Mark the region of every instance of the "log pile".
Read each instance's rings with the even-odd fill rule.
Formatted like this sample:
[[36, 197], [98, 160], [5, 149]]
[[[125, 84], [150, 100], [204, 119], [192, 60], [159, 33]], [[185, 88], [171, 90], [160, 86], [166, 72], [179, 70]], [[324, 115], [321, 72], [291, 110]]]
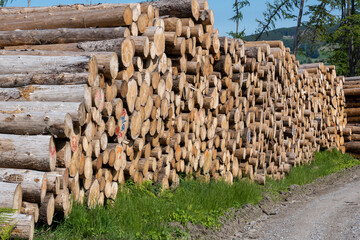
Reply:
[[313, 153], [321, 148], [341, 147], [343, 143], [342, 134], [346, 121], [343, 111], [344, 102], [343, 79], [336, 76], [335, 67], [321, 64], [300, 65], [281, 41], [250, 42], [219, 36], [218, 30], [214, 28], [214, 16], [206, 0], [167, 0], [137, 4], [78, 5], [34, 8], [0, 8], [0, 47], [0, 102], [0, 181], [21, 184], [23, 200], [21, 212], [33, 215], [35, 220], [51, 224], [54, 211], [69, 214], [73, 201], [82, 203], [85, 199], [90, 207], [116, 197], [119, 183], [123, 186], [129, 178], [138, 184], [148, 180], [160, 184], [165, 188], [177, 188], [180, 173], [203, 181], [224, 180], [230, 184], [236, 179], [245, 177], [265, 185], [266, 175], [279, 180], [290, 172], [291, 167], [311, 161]]
[[348, 152], [359, 156], [360, 152], [360, 101], [359, 103], [360, 97], [360, 77], [346, 77], [344, 83], [344, 92], [346, 99], [346, 104], [344, 112], [347, 116], [347, 125], [344, 132], [344, 136], [346, 152]]

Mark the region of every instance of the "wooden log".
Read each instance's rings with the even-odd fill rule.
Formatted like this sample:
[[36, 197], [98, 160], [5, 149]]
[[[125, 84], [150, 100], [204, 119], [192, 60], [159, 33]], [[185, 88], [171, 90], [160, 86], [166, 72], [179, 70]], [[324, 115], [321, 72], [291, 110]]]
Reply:
[[[125, 3], [119, 3], [115, 4], [98, 4], [88, 5], [84, 4], [62, 5], [53, 6], [35, 7], [29, 7], [25, 8], [21, 7], [9, 7], [5, 9], [1, 8], [0, 12], [5, 15], [9, 15], [13, 14], [17, 15], [29, 13], [40, 13], [59, 12], [63, 12], [77, 10], [93, 10], [100, 9], [119, 8], [130, 7], [130, 9], [137, 8], [138, 8], [137, 4]], [[140, 8], [141, 10], [141, 5]]]
[[163, 18], [165, 27], [165, 31], [170, 32], [175, 32], [175, 34], [179, 37], [181, 36], [182, 30], [182, 23], [180, 19], [178, 18], [171, 17], [169, 18]]
[[145, 5], [151, 4], [155, 9], [159, 9], [159, 13], [161, 17], [162, 16], [169, 15], [173, 17], [186, 18], [193, 18], [198, 21], [200, 14], [200, 5], [198, 0], [182, 0], [174, 2], [175, 1], [167, 0], [166, 0], [158, 2], [142, 3], [140, 4], [143, 6], [147, 6]]
[[214, 64], [214, 70], [217, 71], [224, 73], [229, 76], [232, 65], [231, 62], [231, 58], [229, 54], [221, 56], [220, 60]]
[[[6, 50], [39, 50], [34, 53], [31, 51], [25, 51], [18, 54], [27, 55], [31, 54], [40, 55], [64, 55], [68, 55], [72, 52], [77, 52], [72, 55], [89, 56], [99, 56], [99, 62], [97, 66], [104, 66], [109, 69], [114, 69], [115, 61], [107, 58], [105, 53], [101, 54], [101, 52], [115, 52], [118, 56], [118, 61], [122, 67], [129, 67], [132, 61], [132, 57], [134, 56], [134, 51], [132, 43], [129, 38], [115, 38], [117, 39], [112, 39], [97, 41], [89, 41], [77, 43], [58, 44], [38, 45], [27, 45], [11, 47], [5, 47]], [[1, 54], [10, 54], [9, 51], [5, 51]], [[53, 53], [48, 53], [45, 51], [50, 51]]]
[[51, 172], [47, 173], [47, 192], [50, 192], [55, 194], [59, 194], [60, 192], [61, 178], [61, 176], [56, 172]]
[[21, 210], [22, 200], [22, 189], [20, 184], [18, 183], [17, 183], [0, 182], [0, 193], [1, 197], [0, 202], [0, 208], [6, 208], [15, 209], [17, 213]]
[[46, 73], [63, 72], [79, 73], [88, 72], [93, 75], [93, 79], [95, 79], [97, 75], [97, 65], [93, 66], [91, 63], [91, 58], [84, 56], [27, 56], [7, 55], [9, 56], [2, 55], [0, 58], [1, 65], [0, 66], [0, 71], [3, 75], [8, 74], [40, 73], [42, 74]]
[[111, 39], [122, 38], [130, 37], [130, 30], [126, 27], [118, 27], [114, 28], [71, 28], [49, 29], [40, 30], [36, 29], [30, 30], [4, 31], [0, 31], [0, 46], [4, 47], [5, 46], [34, 45], [50, 44], [71, 43], [76, 43], [88, 41], [95, 41]]
[[344, 89], [344, 92], [345, 96], [359, 96], [360, 94], [360, 88], [350, 88], [348, 89]]
[[130, 117], [130, 130], [131, 138], [134, 140], [139, 136], [142, 124], [142, 118], [140, 112], [134, 111]]
[[4, 223], [0, 223], [0, 227], [3, 227], [7, 225], [15, 225], [11, 232], [11, 238], [14, 239], [27, 239], [31, 240], [33, 239], [34, 231], [34, 218], [32, 215], [28, 215], [15, 213], [3, 213], [1, 216], [2, 219], [5, 219]]
[[38, 204], [34, 203], [24, 202], [22, 202], [22, 206], [21, 211], [22, 214], [31, 215], [34, 217], [34, 222], [36, 223], [38, 222], [39, 214], [39, 209]]
[[356, 126], [350, 125], [349, 124], [345, 127], [351, 129], [351, 133], [356, 134], [360, 134], [360, 126]]
[[117, 76], [119, 67], [118, 57], [115, 52], [89, 52], [91, 51], [84, 52], [62, 51], [46, 51], [40, 50], [18, 51], [8, 51], [4, 50], [0, 51], [0, 55], [22, 55], [45, 56], [76, 56], [95, 57], [98, 65], [98, 72], [103, 73], [106, 78], [114, 79]]
[[94, 78], [90, 75], [85, 72], [83, 73], [34, 73], [12, 74], [8, 74], [0, 75], [0, 87], [5, 88], [20, 87], [33, 84], [52, 85], [65, 85], [84, 84], [88, 84], [91, 86], [93, 85], [96, 78]]
[[8, 101], [3, 103], [0, 109], [0, 133], [17, 134], [23, 135], [28, 134], [33, 135], [50, 133], [58, 137], [66, 137], [71, 138], [74, 130], [73, 126], [73, 122], [80, 122], [79, 117], [85, 115], [80, 103], [76, 103], [68, 102], [70, 103], [48, 102], [12, 102]]
[[[26, 14], [26, 16], [22, 15], [12, 15], [8, 14], [4, 19], [0, 25], [0, 31], [12, 31], [18, 29], [27, 30], [38, 29], [42, 29], [71, 28], [108, 27], [112, 27], [127, 26], [131, 24], [132, 20], [132, 12], [129, 6], [125, 6], [121, 8], [98, 9], [94, 10], [74, 10], [46, 13], [39, 13], [35, 12]], [[42, 21], [46, 18], [46, 22]]]
[[62, 189], [60, 193], [55, 197], [55, 210], [63, 212], [66, 217], [69, 213], [71, 208], [70, 203], [70, 199], [71, 201], [68, 188], [64, 188], [66, 189]]
[[39, 213], [39, 220], [49, 225], [53, 224], [52, 223], [55, 210], [55, 202], [54, 195], [51, 193], [47, 193], [45, 197], [43, 202], [40, 204]]
[[15, 88], [0, 88], [0, 101], [31, 101], [54, 102], [83, 102], [85, 105], [87, 111], [90, 111], [90, 107], [92, 106], [91, 92], [90, 88], [86, 85], [28, 85], [30, 86]]
[[136, 55], [145, 58], [147, 58], [149, 54], [150, 48], [149, 38], [145, 36], [132, 36], [131, 39], [134, 43], [135, 47], [134, 50]]
[[52, 136], [25, 136], [4, 134], [0, 134], [0, 167], [11, 168], [29, 169], [45, 171], [54, 171], [56, 163], [56, 150], [54, 142]]
[[360, 116], [360, 108], [345, 108], [344, 111], [344, 113], [346, 113], [348, 117], [356, 116]]
[[137, 84], [135, 80], [130, 80], [127, 84], [127, 89], [128, 87], [126, 98], [127, 108], [130, 113], [132, 113], [133, 112], [135, 108], [135, 104], [136, 98], [138, 95], [138, 88]]
[[36, 203], [40, 203], [44, 200], [47, 189], [47, 174], [43, 172], [28, 170], [4, 168], [0, 168], [0, 181], [10, 183], [19, 183], [21, 184], [23, 200], [30, 202]]
[[360, 142], [348, 142], [344, 143], [345, 149], [346, 147], [346, 152], [355, 153], [360, 153]]
[[90, 188], [87, 193], [87, 200], [88, 198], [87, 204], [90, 208], [94, 208], [98, 203], [98, 202], [100, 195], [99, 183], [98, 180], [95, 179], [92, 184]]
[[153, 42], [155, 49], [155, 53], [158, 57], [159, 56], [165, 51], [165, 36], [164, 31], [162, 28], [158, 27], [149, 27], [144, 31], [143, 36], [147, 36], [149, 39], [149, 40]]
[[77, 44], [77, 47], [82, 50], [88, 52], [114, 52], [118, 54], [120, 66], [125, 67], [129, 67], [132, 62], [132, 59], [135, 53], [131, 40], [127, 38], [117, 38], [119, 39], [115, 39], [100, 41], [96, 41], [84, 42]]

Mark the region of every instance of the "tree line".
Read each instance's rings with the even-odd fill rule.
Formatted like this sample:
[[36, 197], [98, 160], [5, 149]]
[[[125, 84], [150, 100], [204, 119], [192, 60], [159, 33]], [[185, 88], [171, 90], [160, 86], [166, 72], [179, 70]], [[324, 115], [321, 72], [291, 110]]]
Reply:
[[[256, 40], [260, 39], [266, 33], [276, 27], [276, 22], [281, 19], [292, 19], [297, 22], [293, 45], [291, 49], [295, 55], [299, 48], [305, 44], [310, 47], [310, 53], [320, 46], [328, 57], [328, 63], [336, 65], [338, 73], [347, 76], [351, 76], [360, 75], [360, 17], [359, 8], [360, 0], [318, 0], [314, 3], [307, 0], [275, 0], [266, 2], [267, 8], [263, 13], [262, 19], [257, 19], [258, 27], [256, 31]], [[234, 0], [233, 9], [235, 15], [231, 18], [236, 24], [236, 31], [228, 33], [234, 37], [243, 37], [245, 29], [239, 31], [239, 26], [243, 17], [242, 12], [243, 8], [252, 4], [249, 0]], [[308, 20], [303, 21], [305, 15]]]

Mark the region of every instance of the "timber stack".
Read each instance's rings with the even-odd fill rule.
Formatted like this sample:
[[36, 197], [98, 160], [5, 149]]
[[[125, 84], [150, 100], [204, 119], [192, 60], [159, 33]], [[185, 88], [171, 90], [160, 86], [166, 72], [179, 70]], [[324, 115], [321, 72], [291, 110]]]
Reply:
[[[140, 185], [145, 180], [160, 184], [164, 188], [175, 188], [179, 183], [179, 173], [204, 181], [223, 180], [231, 184], [236, 179], [245, 177], [265, 185], [266, 175], [279, 180], [290, 172], [291, 167], [311, 161], [313, 153], [321, 148], [342, 147], [341, 137], [346, 121], [343, 111], [344, 101], [342, 87], [343, 79], [336, 76], [335, 67], [321, 64], [300, 65], [281, 41], [251, 42], [219, 36], [219, 31], [214, 28], [214, 15], [206, 0], [165, 0], [135, 4], [78, 5], [30, 8], [0, 8], [0, 27], [0, 95], [0, 182], [20, 184], [24, 202], [16, 207], [21, 213], [30, 214], [37, 220], [50, 224], [55, 211], [68, 215], [74, 202], [84, 202], [91, 207], [117, 197], [118, 184], [123, 185], [129, 179]], [[8, 198], [15, 197], [14, 193], [9, 191]]]
[[347, 124], [344, 132], [344, 136], [346, 152], [352, 153], [353, 154], [359, 156], [360, 152], [360, 76], [350, 77], [345, 78], [344, 84], [343, 89], [344, 87], [344, 92], [346, 99], [346, 104], [344, 112], [346, 113], [347, 117]]

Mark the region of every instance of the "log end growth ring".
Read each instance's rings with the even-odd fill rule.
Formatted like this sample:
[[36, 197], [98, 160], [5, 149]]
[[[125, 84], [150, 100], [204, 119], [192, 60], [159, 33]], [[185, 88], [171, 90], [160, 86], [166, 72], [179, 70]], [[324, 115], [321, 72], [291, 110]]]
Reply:
[[199, 19], [200, 13], [200, 5], [198, 0], [192, 0], [191, 4], [192, 14], [196, 21]]
[[121, 47], [121, 60], [124, 67], [129, 67], [132, 62], [132, 59], [134, 55], [134, 52], [133, 45], [130, 39], [126, 39], [122, 42]]
[[124, 21], [126, 25], [130, 25], [132, 22], [133, 16], [132, 11], [130, 7], [126, 7], [123, 14]]
[[155, 31], [154, 37], [155, 51], [156, 55], [159, 56], [163, 53], [164, 53], [165, 49], [165, 36], [163, 28], [158, 27]]

